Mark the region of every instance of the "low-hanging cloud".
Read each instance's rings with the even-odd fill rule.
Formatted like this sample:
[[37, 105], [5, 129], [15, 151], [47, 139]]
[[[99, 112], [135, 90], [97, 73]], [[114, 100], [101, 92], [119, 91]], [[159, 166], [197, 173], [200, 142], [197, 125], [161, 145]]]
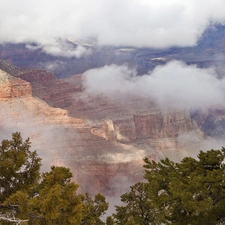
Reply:
[[88, 40], [94, 40], [100, 45], [109, 45], [143, 47], [164, 48], [174, 46], [194, 46], [209, 24], [224, 23], [225, 19], [225, 0], [208, 0], [207, 3], [203, 0], [135, 0], [70, 0], [50, 0], [46, 1], [42, 0], [21, 0], [18, 2], [11, 0], [6, 1], [0, 0], [0, 27], [1, 31], [0, 38], [0, 43], [11, 42], [35, 42], [45, 46], [51, 44], [59, 39], [71, 38], [74, 40], [83, 39]]
[[69, 58], [72, 57], [80, 58], [82, 56], [89, 55], [91, 52], [91, 50], [80, 45], [79, 44], [76, 48], [69, 45], [70, 44], [63, 43], [59, 43], [58, 41], [54, 41], [50, 44], [47, 44], [35, 46], [33, 45], [27, 44], [26, 47], [27, 48], [31, 50], [35, 50], [40, 49], [46, 53], [54, 56], [65, 57]]
[[93, 69], [84, 73], [83, 77], [84, 81], [84, 85], [86, 92], [93, 94], [103, 94], [111, 98], [121, 95], [134, 95], [139, 97], [148, 98], [155, 101], [160, 107], [165, 108], [184, 109], [203, 110], [213, 108], [224, 108], [225, 102], [225, 79], [218, 79], [214, 69], [201, 69], [194, 65], [189, 66], [180, 61], [171, 61], [165, 65], [156, 67], [154, 70], [143, 76], [138, 76], [135, 70], [130, 69], [126, 66], [119, 66], [115, 65], [105, 66], [99, 69]]

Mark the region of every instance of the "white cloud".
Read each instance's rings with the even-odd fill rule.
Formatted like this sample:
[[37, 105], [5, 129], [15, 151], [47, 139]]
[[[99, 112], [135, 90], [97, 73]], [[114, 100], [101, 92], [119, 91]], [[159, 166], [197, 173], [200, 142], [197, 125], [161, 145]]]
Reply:
[[225, 102], [225, 79], [221, 80], [217, 78], [214, 69], [201, 69], [196, 67], [195, 65], [189, 66], [183, 62], [177, 61], [171, 61], [165, 65], [156, 67], [153, 71], [148, 74], [141, 76], [137, 76], [135, 71], [130, 69], [125, 66], [115, 66], [117, 65], [104, 66], [103, 68], [90, 70], [84, 73], [84, 84], [86, 91], [92, 94], [103, 94], [112, 98], [113, 97], [120, 94], [124, 95], [129, 94], [135, 95], [140, 97], [152, 99], [161, 107], [164, 108], [168, 107], [176, 109], [201, 109], [220, 108], [224, 108]]
[[76, 48], [72, 48], [68, 46], [63, 46], [57, 43], [58, 44], [52, 44], [44, 45], [42, 48], [43, 52], [44, 50], [45, 52], [55, 56], [71, 57], [76, 57], [78, 58], [84, 55], [90, 54], [91, 52], [91, 50], [86, 48], [82, 46], [77, 46]]
[[80, 45], [78, 45], [75, 49], [75, 47], [70, 45], [65, 42], [61, 42], [54, 40], [53, 42], [48, 44], [38, 45], [39, 46], [27, 44], [26, 47], [27, 48], [31, 50], [35, 50], [40, 49], [45, 52], [54, 56], [60, 56], [69, 58], [71, 57], [75, 57], [80, 58], [81, 56], [88, 55], [92, 52], [91, 49], [88, 49]]
[[58, 38], [68, 38], [83, 39], [94, 38], [101, 45], [126, 45], [138, 47], [157, 47], [161, 48], [173, 46], [190, 46], [195, 44], [206, 28], [211, 23], [224, 23], [225, 19], [225, 0], [208, 0], [207, 2], [202, 0], [135, 0], [70, 0], [50, 0], [46, 1], [42, 0], [21, 0], [18, 2], [11, 0], [6, 1], [0, 0], [0, 27], [1, 31], [0, 38], [0, 42], [31, 42], [35, 41], [42, 45], [51, 44]]

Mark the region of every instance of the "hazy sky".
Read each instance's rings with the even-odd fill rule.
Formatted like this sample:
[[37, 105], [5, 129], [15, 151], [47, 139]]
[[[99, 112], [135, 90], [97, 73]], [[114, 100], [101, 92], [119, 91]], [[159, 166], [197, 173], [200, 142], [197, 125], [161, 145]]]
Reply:
[[[9, 42], [14, 42], [35, 41], [42, 45], [48, 46], [50, 42], [53, 43], [55, 39], [60, 38], [86, 39], [92, 38], [100, 45], [127, 45], [137, 47], [154, 47], [187, 46], [195, 45], [198, 39], [210, 23], [224, 23], [225, 19], [225, 0], [124, 0], [22, 0], [18, 1], [14, 0], [0, 0], [0, 43]], [[59, 50], [53, 49], [57, 52]]]

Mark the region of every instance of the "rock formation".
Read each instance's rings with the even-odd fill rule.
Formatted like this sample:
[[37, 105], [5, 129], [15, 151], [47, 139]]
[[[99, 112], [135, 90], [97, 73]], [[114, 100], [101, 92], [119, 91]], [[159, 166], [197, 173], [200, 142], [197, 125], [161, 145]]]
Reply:
[[199, 128], [203, 131], [205, 135], [219, 139], [224, 139], [225, 131], [225, 111], [223, 110], [215, 110], [211, 109], [204, 112], [193, 112], [191, 115], [192, 117], [196, 122]]
[[[121, 177], [126, 180], [126, 186], [141, 179], [143, 173], [142, 164], [142, 158], [146, 156], [145, 152], [133, 146], [122, 144], [94, 134], [92, 132], [92, 126], [84, 120], [68, 116], [66, 110], [51, 107], [43, 101], [31, 95], [31, 86], [29, 82], [11, 76], [5, 72], [0, 71], [1, 81], [0, 110], [0, 126], [1, 138], [10, 138], [11, 133], [17, 131], [21, 132], [24, 138], [30, 137], [33, 149], [37, 149], [38, 153], [43, 159], [43, 169], [46, 170], [52, 165], [60, 165], [69, 166], [73, 172], [75, 181], [80, 184], [80, 191], [85, 192], [87, 191], [93, 194], [100, 192], [110, 195], [121, 194], [120, 189], [120, 185]], [[153, 159], [157, 160], [157, 153], [153, 151], [150, 155]]]
[[[0, 61], [0, 68], [12, 75], [1, 72], [5, 77], [2, 81], [2, 91], [6, 87], [10, 87], [11, 92], [2, 92], [0, 100], [0, 120], [2, 137], [5, 138], [6, 134], [16, 131], [21, 131], [23, 136], [30, 137], [34, 147], [43, 159], [43, 163], [45, 168], [53, 164], [62, 165], [70, 167], [74, 175], [74, 179], [80, 184], [82, 192], [88, 191], [92, 194], [100, 192], [110, 196], [120, 195], [129, 185], [142, 179], [143, 170], [142, 166], [144, 157], [148, 157], [153, 160], [158, 160], [173, 153], [172, 158], [178, 160], [189, 154], [184, 144], [180, 142], [179, 136], [190, 132], [194, 132], [201, 137], [203, 135], [187, 111], [160, 110], [151, 100], [138, 98], [134, 96], [118, 96], [112, 99], [102, 95], [92, 95], [83, 90], [81, 75], [66, 81], [56, 79], [52, 73], [38, 69], [20, 69], [4, 61]], [[33, 95], [31, 97], [31, 85]]]
[[32, 95], [32, 91], [31, 87], [29, 83], [23, 80], [13, 77], [9, 75], [5, 72], [1, 70], [0, 71], [0, 99], [6, 99], [24, 96], [30, 96]]

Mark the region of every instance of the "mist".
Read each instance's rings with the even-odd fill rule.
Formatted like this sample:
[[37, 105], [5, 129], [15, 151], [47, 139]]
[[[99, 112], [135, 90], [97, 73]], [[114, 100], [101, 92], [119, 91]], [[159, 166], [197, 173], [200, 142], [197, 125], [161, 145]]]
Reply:
[[45, 112], [49, 110], [47, 104], [34, 99], [30, 101], [25, 98], [17, 98], [10, 101], [1, 101], [0, 116], [0, 142], [4, 139], [11, 139], [12, 133], [16, 132], [20, 132], [23, 140], [30, 139], [31, 143], [31, 151], [37, 150], [38, 155], [42, 160], [42, 164], [41, 171], [49, 171], [51, 166], [55, 165], [62, 166], [68, 166], [64, 163], [67, 156], [65, 154], [65, 148], [68, 152], [72, 147], [67, 142], [79, 142], [80, 138], [78, 134], [75, 129], [67, 129], [72, 126], [65, 124], [60, 124], [51, 120], [57, 116], [56, 112], [52, 111], [52, 116], [47, 117]]
[[198, 156], [201, 150], [205, 152], [212, 149], [217, 150], [221, 150], [222, 147], [225, 146], [225, 140], [223, 139], [208, 137], [204, 137], [204, 135], [201, 131], [197, 130], [193, 130], [195, 131], [186, 132], [181, 134], [177, 137], [177, 148], [165, 149], [164, 148], [161, 152], [163, 155], [162, 159], [167, 158], [168, 158], [173, 161], [178, 163], [186, 157], [191, 157], [197, 160], [198, 160]]
[[[181, 1], [177, 0], [97, 0], [90, 1], [86, 0], [50, 0], [46, 1], [42, 0], [22, 0], [18, 2], [11, 0], [6, 1], [0, 0], [0, 27], [1, 31], [0, 38], [0, 43], [36, 43], [43, 47], [43, 51], [58, 54], [59, 50], [54, 47], [59, 39], [71, 39], [78, 43], [80, 39], [85, 43], [95, 43], [99, 45], [127, 46], [138, 47], [167, 48], [173, 46], [180, 46], [180, 47], [196, 45], [200, 37], [209, 25], [219, 24], [224, 24], [225, 20], [225, 4], [224, 0], [208, 0], [207, 3], [202, 0], [185, 0]], [[77, 53], [68, 53], [73, 55]]]
[[224, 145], [225, 147], [225, 141], [222, 139], [210, 137], [203, 137], [205, 136], [201, 133], [197, 131], [192, 131], [190, 132], [184, 133], [178, 136], [178, 139], [179, 147], [185, 150], [185, 155], [184, 153], [183, 157], [192, 157], [197, 159], [197, 155], [199, 154], [200, 150], [205, 151], [212, 150], [210, 149], [220, 150]]
[[85, 90], [91, 94], [102, 94], [111, 98], [121, 95], [133, 95], [155, 101], [159, 107], [164, 108], [195, 110], [205, 110], [213, 108], [213, 109], [217, 108], [220, 109], [224, 108], [225, 98], [225, 80], [217, 78], [217, 74], [213, 68], [205, 69], [201, 69], [194, 65], [189, 66], [180, 61], [171, 61], [165, 65], [156, 67], [153, 71], [149, 71], [149, 73], [142, 76], [137, 76], [137, 72], [133, 69], [130, 69], [126, 66], [119, 66], [115, 65], [105, 66], [99, 69], [93, 69], [84, 73], [83, 77]]

